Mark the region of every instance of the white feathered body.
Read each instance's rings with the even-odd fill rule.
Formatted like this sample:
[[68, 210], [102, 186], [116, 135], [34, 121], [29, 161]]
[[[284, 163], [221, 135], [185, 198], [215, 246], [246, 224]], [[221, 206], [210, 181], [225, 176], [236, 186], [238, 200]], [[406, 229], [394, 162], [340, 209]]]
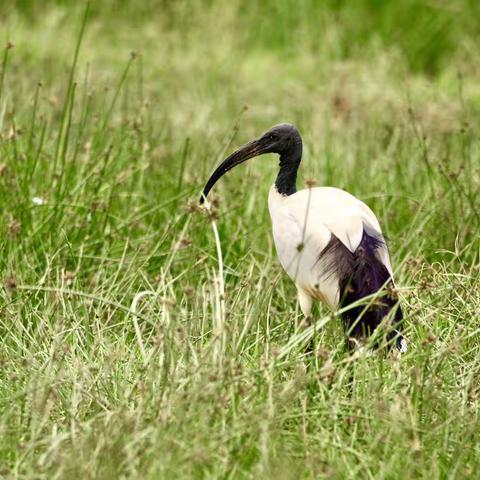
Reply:
[[[273, 235], [279, 260], [284, 269], [297, 286], [301, 308], [308, 315], [313, 299], [321, 300], [334, 310], [339, 306], [339, 278], [335, 274], [325, 275], [322, 263], [318, 261], [320, 254], [330, 242], [333, 234], [352, 254], [356, 251], [362, 240], [364, 229], [383, 239], [379, 222], [369, 207], [349, 193], [337, 188], [329, 187], [321, 187], [302, 190], [288, 196], [280, 195], [274, 185], [269, 192], [269, 209], [272, 221]], [[378, 258], [392, 275], [392, 270], [386, 245], [383, 243], [377, 252]]]

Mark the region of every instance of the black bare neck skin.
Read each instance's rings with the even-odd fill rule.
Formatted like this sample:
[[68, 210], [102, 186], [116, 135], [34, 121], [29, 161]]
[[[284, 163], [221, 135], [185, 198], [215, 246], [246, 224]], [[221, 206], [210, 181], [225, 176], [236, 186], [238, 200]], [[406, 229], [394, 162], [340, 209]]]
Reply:
[[296, 181], [298, 169], [302, 158], [302, 142], [300, 137], [287, 151], [280, 153], [280, 169], [275, 182], [275, 186], [278, 192], [282, 195], [288, 196], [293, 194], [297, 191], [296, 186]]

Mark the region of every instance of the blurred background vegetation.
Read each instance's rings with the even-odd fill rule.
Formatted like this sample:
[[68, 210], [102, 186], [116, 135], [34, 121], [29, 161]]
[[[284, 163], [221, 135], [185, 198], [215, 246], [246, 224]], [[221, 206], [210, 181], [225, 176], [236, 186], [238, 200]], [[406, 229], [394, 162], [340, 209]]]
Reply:
[[[475, 0], [401, 0], [361, 0], [353, 2], [345, 0], [291, 0], [255, 2], [244, 1], [222, 2], [203, 0], [197, 2], [148, 0], [137, 2], [129, 0], [103, 0], [90, 5], [90, 16], [100, 22], [108, 16], [128, 23], [119, 32], [115, 21], [102, 25], [105, 30], [114, 36], [128, 38], [135, 30], [154, 25], [165, 32], [177, 31], [183, 44], [195, 33], [198, 38], [216, 32], [235, 37], [235, 47], [247, 51], [268, 50], [282, 57], [288, 57], [307, 54], [320, 56], [325, 54], [336, 59], [371, 58], [372, 52], [389, 50], [399, 54], [399, 60], [409, 71], [430, 76], [437, 75], [454, 64], [465, 69], [472, 68], [476, 58], [475, 46], [480, 32], [478, 17], [480, 7]], [[82, 2], [43, 0], [34, 2], [26, 0], [16, 0], [2, 3], [0, 8], [5, 22], [19, 14], [31, 23], [42, 23], [53, 10], [65, 20], [76, 18], [83, 8]], [[137, 35], [138, 46], [145, 40]], [[201, 28], [208, 21], [208, 29]]]

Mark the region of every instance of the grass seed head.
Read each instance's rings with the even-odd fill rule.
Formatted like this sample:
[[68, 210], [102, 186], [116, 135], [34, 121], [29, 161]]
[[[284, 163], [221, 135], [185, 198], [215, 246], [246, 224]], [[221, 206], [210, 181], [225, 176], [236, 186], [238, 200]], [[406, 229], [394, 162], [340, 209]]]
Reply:
[[15, 291], [17, 287], [17, 281], [14, 275], [10, 275], [5, 278], [4, 283], [6, 289], [11, 292]]
[[195, 293], [195, 289], [191, 286], [188, 285], [183, 288], [183, 292], [185, 296], [185, 297], [189, 298], [193, 297], [194, 293]]
[[192, 245], [193, 241], [189, 238], [184, 236], [179, 240], [179, 247], [182, 248], [186, 248]]
[[198, 212], [201, 211], [202, 207], [200, 206], [196, 200], [191, 199], [190, 201], [189, 199], [185, 207], [185, 211], [189, 214], [193, 214]]
[[8, 237], [13, 238], [17, 237], [21, 231], [22, 226], [20, 221], [16, 219], [12, 219], [7, 226], [7, 232], [6, 232]]

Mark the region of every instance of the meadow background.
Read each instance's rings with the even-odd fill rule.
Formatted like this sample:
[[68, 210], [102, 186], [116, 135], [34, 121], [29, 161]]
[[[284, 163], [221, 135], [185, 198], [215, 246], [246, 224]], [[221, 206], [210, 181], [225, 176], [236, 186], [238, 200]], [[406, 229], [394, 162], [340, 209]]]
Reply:
[[[84, 2], [11, 0], [0, 2], [0, 400], [0, 477], [5, 478], [473, 478], [480, 470], [480, 330], [480, 216], [480, 4], [472, 0], [384, 0], [326, 1], [303, 0], [95, 1], [86, 13]], [[213, 169], [232, 149], [280, 122], [296, 123], [305, 141], [299, 188], [309, 179], [346, 189], [368, 203], [377, 214], [388, 239], [406, 319], [410, 349], [406, 355], [349, 356], [344, 350], [340, 320], [320, 306], [314, 314], [319, 323], [315, 356], [303, 354], [309, 331], [304, 332], [293, 286], [276, 261], [267, 208], [267, 193], [278, 168], [274, 156], [261, 157], [229, 173], [215, 188], [211, 211], [200, 211], [196, 204], [201, 188]], [[222, 261], [213, 232], [217, 225]]]

